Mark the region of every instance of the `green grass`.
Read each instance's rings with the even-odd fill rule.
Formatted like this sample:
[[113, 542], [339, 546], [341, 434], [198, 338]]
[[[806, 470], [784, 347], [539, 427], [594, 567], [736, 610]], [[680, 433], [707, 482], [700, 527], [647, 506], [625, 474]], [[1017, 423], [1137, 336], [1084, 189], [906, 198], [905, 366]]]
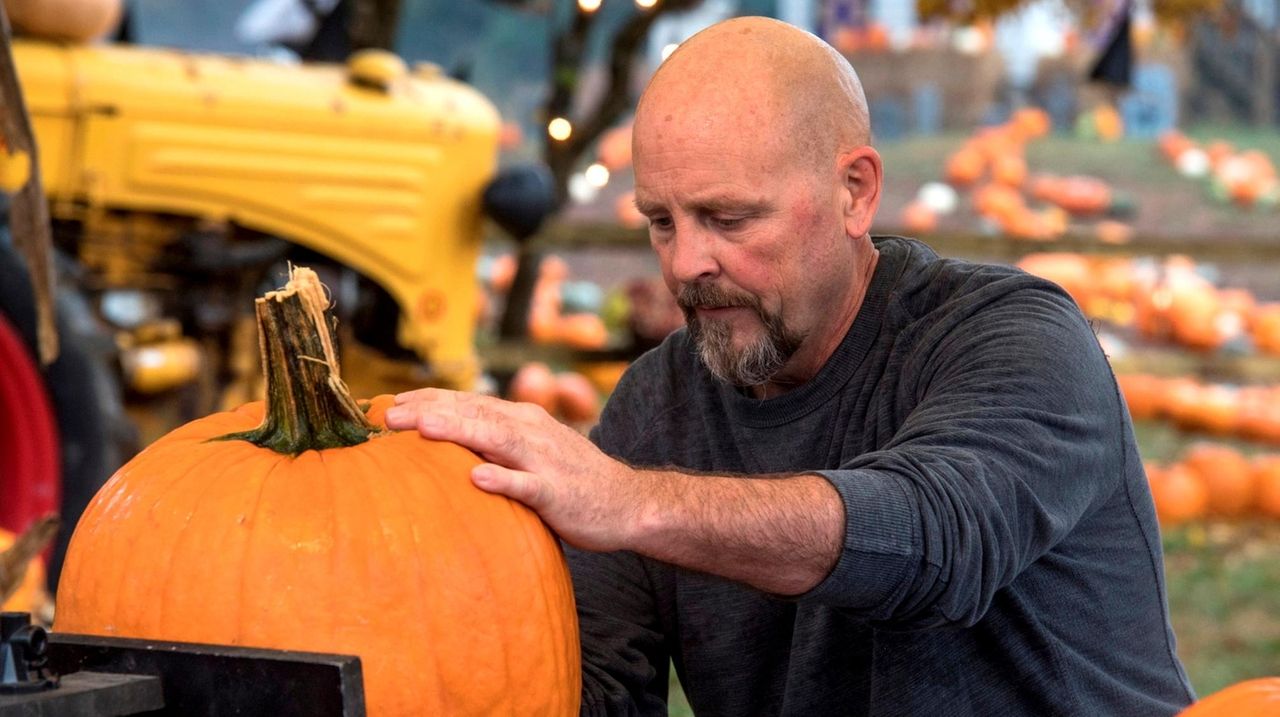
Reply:
[[1167, 532], [1164, 539], [1169, 602], [1179, 653], [1198, 694], [1204, 696], [1233, 683], [1255, 677], [1280, 674], [1280, 525], [1274, 521], [1262, 522], [1197, 524]]

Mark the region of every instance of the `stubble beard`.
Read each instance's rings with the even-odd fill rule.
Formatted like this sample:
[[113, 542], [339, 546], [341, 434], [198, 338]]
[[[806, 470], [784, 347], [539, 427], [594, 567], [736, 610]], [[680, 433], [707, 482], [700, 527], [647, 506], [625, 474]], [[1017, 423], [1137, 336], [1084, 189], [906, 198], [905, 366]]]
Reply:
[[[712, 285], [695, 283], [683, 285], [677, 298], [701, 361], [716, 378], [739, 387], [753, 387], [768, 383], [797, 351], [804, 337], [787, 329], [780, 316], [766, 311], [757, 297], [744, 293], [732, 292]], [[736, 351], [733, 344], [733, 329], [729, 321], [700, 319], [695, 311], [698, 306], [712, 308], [745, 307], [757, 314], [765, 333]]]

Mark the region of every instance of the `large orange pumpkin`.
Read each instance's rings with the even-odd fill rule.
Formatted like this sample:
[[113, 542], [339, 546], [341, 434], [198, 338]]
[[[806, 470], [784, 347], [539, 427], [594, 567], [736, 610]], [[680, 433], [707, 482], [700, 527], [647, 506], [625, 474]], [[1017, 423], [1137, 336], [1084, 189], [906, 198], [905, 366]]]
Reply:
[[161, 438], [116, 473], [87, 507], [72, 537], [57, 596], [55, 629], [64, 632], [352, 654], [361, 656], [369, 715], [577, 714], [580, 691], [578, 635], [570, 578], [556, 539], [534, 513], [511, 500], [477, 490], [468, 475], [480, 459], [460, 446], [423, 439], [415, 432], [386, 432], [382, 418], [392, 398], [377, 397], [365, 416], [338, 379], [322, 288], [312, 272], [298, 268], [286, 289], [257, 301], [269, 400], [194, 421]]
[[1177, 717], [1263, 717], [1280, 714], [1280, 677], [1263, 677], [1234, 684], [1195, 703], [1180, 713]]

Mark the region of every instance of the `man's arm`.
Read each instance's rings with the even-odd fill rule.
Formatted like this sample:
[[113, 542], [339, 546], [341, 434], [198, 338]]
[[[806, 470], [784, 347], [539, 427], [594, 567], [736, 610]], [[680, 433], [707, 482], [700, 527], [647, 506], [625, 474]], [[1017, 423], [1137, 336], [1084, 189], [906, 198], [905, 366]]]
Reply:
[[718, 476], [635, 469], [608, 456], [577, 432], [558, 423], [540, 408], [484, 396], [425, 388], [399, 396], [398, 405], [387, 412], [387, 425], [395, 429], [415, 428], [427, 438], [457, 442], [477, 452], [489, 462], [473, 469], [472, 480], [481, 489], [510, 497], [531, 507], [569, 544], [590, 551], [627, 550], [682, 567], [739, 581], [773, 594], [798, 595], [821, 583], [839, 557], [846, 527], [842, 499], [826, 478], [810, 475], [759, 477]]

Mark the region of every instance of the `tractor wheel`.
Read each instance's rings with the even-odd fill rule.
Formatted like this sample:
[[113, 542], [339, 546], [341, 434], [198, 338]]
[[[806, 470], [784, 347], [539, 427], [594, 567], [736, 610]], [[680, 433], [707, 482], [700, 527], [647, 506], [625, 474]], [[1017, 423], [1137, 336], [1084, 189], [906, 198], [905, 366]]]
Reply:
[[35, 357], [35, 300], [27, 272], [5, 234], [0, 234], [0, 527], [19, 532], [43, 513], [58, 511], [63, 521], [48, 567], [50, 587], [54, 588], [74, 525], [91, 498], [111, 474], [136, 451], [136, 432], [124, 412], [121, 392], [114, 367], [114, 345], [98, 323], [84, 298], [62, 278], [56, 301], [60, 354], [50, 366], [40, 367]]

